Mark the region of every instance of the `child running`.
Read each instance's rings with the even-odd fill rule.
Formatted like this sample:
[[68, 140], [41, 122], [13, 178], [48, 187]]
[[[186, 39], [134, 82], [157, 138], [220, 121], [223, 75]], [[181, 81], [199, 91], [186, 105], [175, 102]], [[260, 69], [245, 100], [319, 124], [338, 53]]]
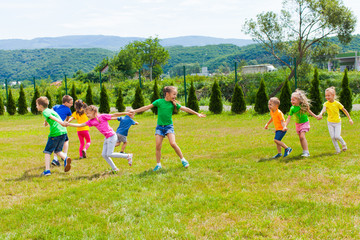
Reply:
[[119, 146], [122, 142], [123, 143], [120, 153], [124, 153], [125, 149], [127, 145], [127, 140], [128, 132], [131, 126], [134, 125], [138, 125], [139, 123], [134, 121], [133, 118], [135, 116], [131, 115], [129, 116], [127, 115], [123, 117], [116, 117], [111, 119], [114, 120], [118, 120], [120, 123], [116, 131], [117, 137], [117, 142], [115, 147]]
[[342, 151], [346, 151], [347, 147], [346, 143], [341, 136], [341, 120], [339, 112], [341, 109], [348, 118], [351, 125], [353, 124], [353, 121], [350, 116], [348, 112], [341, 103], [335, 100], [337, 98], [336, 95], [335, 87], [330, 87], [325, 90], [325, 97], [327, 101], [327, 102], [324, 103], [323, 108], [318, 116], [317, 115], [318, 120], [322, 119], [323, 112], [327, 112], [328, 116], [327, 118], [328, 124], [328, 129], [334, 146], [336, 150], [336, 154], [339, 154], [341, 151], [337, 141], [341, 141], [340, 142], [342, 146]]
[[114, 163], [110, 157], [120, 158], [124, 158], [128, 160], [129, 166], [132, 166], [132, 160], [133, 154], [126, 154], [113, 152], [117, 141], [117, 136], [113, 130], [109, 125], [108, 121], [113, 117], [116, 117], [129, 114], [124, 112], [120, 113], [108, 114], [98, 114], [98, 110], [96, 106], [90, 105], [85, 109], [85, 113], [89, 119], [87, 122], [79, 124], [69, 123], [65, 122], [65, 126], [80, 127], [88, 126], [90, 127], [94, 126], [105, 136], [105, 140], [103, 145], [102, 156], [112, 168], [112, 172], [117, 172], [119, 170]]
[[45, 171], [40, 175], [47, 176], [51, 175], [50, 166], [51, 155], [53, 151], [64, 160], [64, 171], [67, 172], [71, 169], [71, 158], [67, 157], [62, 151], [67, 134], [66, 128], [62, 126], [63, 122], [61, 120], [60, 116], [53, 110], [48, 108], [49, 102], [48, 98], [44, 96], [36, 99], [36, 107], [38, 111], [41, 111], [48, 125], [50, 125], [50, 132], [46, 146], [44, 151], [45, 155]]
[[177, 92], [177, 88], [173, 86], [167, 86], [163, 89], [164, 99], [159, 99], [155, 101], [151, 104], [131, 111], [132, 112], [138, 113], [146, 111], [154, 107], [158, 107], [158, 114], [157, 125], [155, 133], [156, 143], [156, 158], [157, 164], [153, 171], [156, 171], [162, 168], [161, 163], [161, 151], [163, 139], [167, 136], [170, 144], [180, 158], [182, 165], [186, 168], [190, 167], [188, 161], [184, 158], [180, 148], [175, 141], [175, 135], [172, 117], [173, 112], [178, 112], [179, 109], [188, 113], [196, 115], [201, 118], [206, 117], [206, 115], [198, 113], [189, 108], [179, 105], [176, 100]]
[[310, 101], [306, 96], [305, 92], [297, 89], [291, 96], [291, 102], [292, 106], [290, 109], [289, 115], [284, 126], [287, 127], [290, 121], [292, 116], [295, 115], [296, 132], [297, 132], [303, 150], [302, 157], [309, 157], [310, 155], [308, 147], [308, 144], [305, 135], [310, 129], [310, 125], [308, 115], [305, 113], [309, 113], [312, 116], [316, 118], [318, 117], [310, 110]]
[[[89, 147], [91, 143], [91, 140], [89, 132], [89, 126], [85, 126], [83, 127], [78, 127], [77, 130], [78, 137], [80, 142], [79, 153], [80, 159], [86, 158], [87, 156], [86, 152]], [[82, 100], [76, 100], [74, 105], [76, 110], [72, 115], [68, 121], [69, 122], [70, 122], [74, 119], [76, 119], [78, 124], [81, 124], [86, 122], [89, 120], [85, 113], [85, 110], [87, 106]], [[85, 142], [86, 140], [86, 144], [85, 146]]]
[[285, 135], [287, 131], [287, 127], [285, 125], [285, 121], [283, 113], [278, 109], [278, 108], [280, 104], [280, 100], [276, 97], [272, 97], [268, 102], [268, 105], [270, 112], [271, 117], [269, 121], [265, 124], [265, 129], [268, 129], [269, 124], [273, 121], [275, 128], [275, 136], [274, 141], [276, 144], [278, 153], [273, 157], [274, 159], [282, 156], [281, 151], [281, 146], [285, 149], [283, 157], [287, 157], [291, 152], [292, 148], [288, 147], [285, 143], [281, 141], [282, 139]]

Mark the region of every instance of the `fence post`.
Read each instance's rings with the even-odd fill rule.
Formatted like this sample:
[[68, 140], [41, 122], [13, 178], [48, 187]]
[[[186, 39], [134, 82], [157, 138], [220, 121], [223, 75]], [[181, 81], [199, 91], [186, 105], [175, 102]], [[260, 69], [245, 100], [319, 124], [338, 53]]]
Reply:
[[67, 78], [65, 73], [64, 77], [65, 75], [65, 92], [66, 94], [64, 95], [68, 95], [67, 90]]
[[236, 60], [234, 66], [235, 64], [235, 86], [237, 82], [237, 63]]
[[100, 85], [100, 91], [102, 87], [102, 80], [101, 75], [101, 71], [99, 71], [99, 75]]
[[5, 79], [6, 95], [6, 102], [8, 102], [8, 86], [7, 79]]
[[187, 97], [186, 82], [186, 68], [184, 64], [183, 68], [184, 78], [184, 85], [185, 99], [185, 107], [187, 104]]
[[295, 76], [294, 74], [295, 80], [295, 91], [297, 88], [297, 69], [296, 56], [294, 59], [294, 70]]
[[142, 86], [141, 75], [141, 69], [139, 69], [139, 85], [142, 90]]
[[35, 93], [36, 86], [35, 77], [33, 77], [33, 79], [34, 91]]

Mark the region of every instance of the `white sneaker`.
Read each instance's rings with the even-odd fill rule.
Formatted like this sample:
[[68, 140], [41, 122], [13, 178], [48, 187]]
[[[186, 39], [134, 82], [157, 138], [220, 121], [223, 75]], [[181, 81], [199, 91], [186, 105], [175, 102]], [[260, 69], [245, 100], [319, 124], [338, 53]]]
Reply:
[[310, 157], [310, 154], [307, 152], [305, 152], [300, 156], [305, 157]]
[[127, 161], [128, 159], [128, 163], [130, 167], [132, 166], [132, 162], [133, 154], [128, 154]]

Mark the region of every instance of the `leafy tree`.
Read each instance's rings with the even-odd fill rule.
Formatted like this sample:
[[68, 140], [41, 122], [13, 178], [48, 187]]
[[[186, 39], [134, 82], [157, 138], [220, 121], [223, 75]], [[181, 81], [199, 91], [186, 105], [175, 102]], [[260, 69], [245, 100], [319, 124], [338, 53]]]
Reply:
[[191, 81], [191, 85], [190, 86], [188, 99], [186, 107], [187, 107], [197, 112], [199, 111], [199, 105], [196, 94], [195, 88], [193, 82], [194, 81]]
[[[70, 95], [73, 99], [73, 104], [70, 109], [71, 109], [71, 112], [74, 112], [75, 110], [75, 109], [74, 105], [76, 100], [78, 99], [76, 93], [76, 87], [74, 82], [70, 91]], [[105, 113], [104, 111], [103, 113]]]
[[89, 105], [93, 105], [94, 103], [93, 98], [92, 91], [90, 83], [89, 82], [88, 86], [85, 99], [86, 99], [86, 104]]
[[269, 111], [268, 106], [268, 101], [269, 99], [266, 92], [265, 84], [264, 79], [261, 79], [260, 85], [258, 91], [256, 95], [254, 111], [260, 114], [264, 114], [268, 112]]
[[232, 98], [231, 103], [232, 101], [231, 110], [232, 112], [236, 114], [238, 114], [242, 113], [246, 111], [246, 104], [243, 92], [241, 87], [237, 84], [235, 84], [234, 92]]
[[20, 87], [20, 89], [18, 101], [18, 112], [20, 115], [24, 115], [24, 114], [28, 113], [26, 98], [25, 93], [23, 88], [23, 84], [21, 84]]
[[114, 59], [110, 62], [110, 66], [111, 64], [115, 70], [121, 71], [124, 75], [126, 77], [133, 78], [136, 72], [140, 69], [142, 65], [140, 57], [137, 53], [137, 49], [135, 48], [134, 44], [131, 43], [127, 45], [113, 58]]
[[[326, 42], [330, 36], [337, 35], [341, 43], [350, 43], [352, 35], [355, 29], [356, 19], [351, 10], [343, 5], [342, 1], [322, 0], [284, 0], [281, 16], [273, 12], [267, 12], [258, 14], [256, 20], [251, 19], [246, 21], [244, 25], [243, 31], [247, 34], [251, 35], [253, 39], [258, 42], [275, 58], [282, 64], [288, 67], [292, 71], [288, 77], [289, 81], [294, 75], [294, 66], [286, 59], [296, 57], [296, 66], [300, 65], [312, 54], [315, 47], [322, 47], [326, 48], [327, 44], [321, 45], [322, 42]], [[273, 97], [281, 88], [282, 84], [272, 93]]]
[[[153, 89], [153, 94], [151, 96], [151, 103], [158, 99], [160, 99], [160, 95], [158, 86], [157, 81], [155, 78]], [[151, 107], [152, 112], [156, 115], [157, 115], [158, 111], [157, 107], [153, 107], [152, 109]]]
[[100, 96], [100, 103], [99, 112], [102, 113], [109, 113], [110, 111], [109, 100], [108, 96], [107, 91], [104, 85], [103, 84], [101, 89]]
[[5, 111], [4, 104], [2, 97], [0, 95], [0, 115], [4, 115]]
[[52, 99], [51, 95], [47, 89], [45, 96], [48, 98], [49, 102], [48, 108], [50, 108], [50, 110], [53, 106]]
[[322, 107], [322, 103], [319, 85], [319, 78], [318, 69], [316, 68], [314, 72], [314, 76], [312, 82], [311, 80], [311, 84], [309, 94], [309, 98], [311, 101], [311, 105], [310, 107], [311, 111], [317, 114], [321, 111]]
[[291, 102], [291, 93], [292, 93], [290, 88], [288, 79], [286, 79], [281, 90], [280, 96], [279, 101], [280, 99], [280, 104], [279, 109], [285, 114], [289, 111], [292, 105]]
[[36, 115], [40, 113], [39, 112], [36, 107], [36, 98], [37, 100], [40, 96], [40, 92], [39, 91], [38, 86], [36, 86], [32, 100], [31, 107], [31, 112]]
[[215, 81], [212, 87], [212, 90], [210, 98], [209, 109], [212, 113], [217, 114], [221, 114], [223, 109], [222, 99], [221, 95], [221, 91], [219, 86], [216, 80]]
[[352, 94], [351, 90], [349, 86], [348, 71], [349, 70], [345, 69], [344, 74], [344, 76], [342, 80], [342, 88], [340, 93], [340, 97], [339, 101], [343, 104], [344, 108], [350, 113], [352, 109]]
[[139, 108], [143, 106], [144, 106], [144, 98], [142, 92], [142, 91], [139, 85], [138, 85], [135, 92], [134, 102], [132, 104], [132, 108], [135, 109]]
[[121, 112], [125, 111], [126, 107], [123, 102], [123, 100], [122, 91], [120, 87], [118, 90], [118, 96], [116, 102], [116, 107], [119, 112]]
[[15, 101], [12, 94], [11, 89], [12, 88], [9, 88], [8, 95], [8, 99], [6, 107], [7, 112], [11, 115], [14, 115], [16, 112], [16, 106]]

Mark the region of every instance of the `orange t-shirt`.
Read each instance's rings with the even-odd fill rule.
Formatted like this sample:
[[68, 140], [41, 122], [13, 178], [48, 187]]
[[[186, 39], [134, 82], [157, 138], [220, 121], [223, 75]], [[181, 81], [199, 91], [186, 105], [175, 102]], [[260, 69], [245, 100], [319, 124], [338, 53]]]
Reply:
[[281, 121], [285, 121], [283, 113], [278, 109], [274, 112], [270, 111], [270, 114], [273, 120], [274, 126], [275, 126], [275, 130], [283, 130], [283, 125], [282, 127]]

